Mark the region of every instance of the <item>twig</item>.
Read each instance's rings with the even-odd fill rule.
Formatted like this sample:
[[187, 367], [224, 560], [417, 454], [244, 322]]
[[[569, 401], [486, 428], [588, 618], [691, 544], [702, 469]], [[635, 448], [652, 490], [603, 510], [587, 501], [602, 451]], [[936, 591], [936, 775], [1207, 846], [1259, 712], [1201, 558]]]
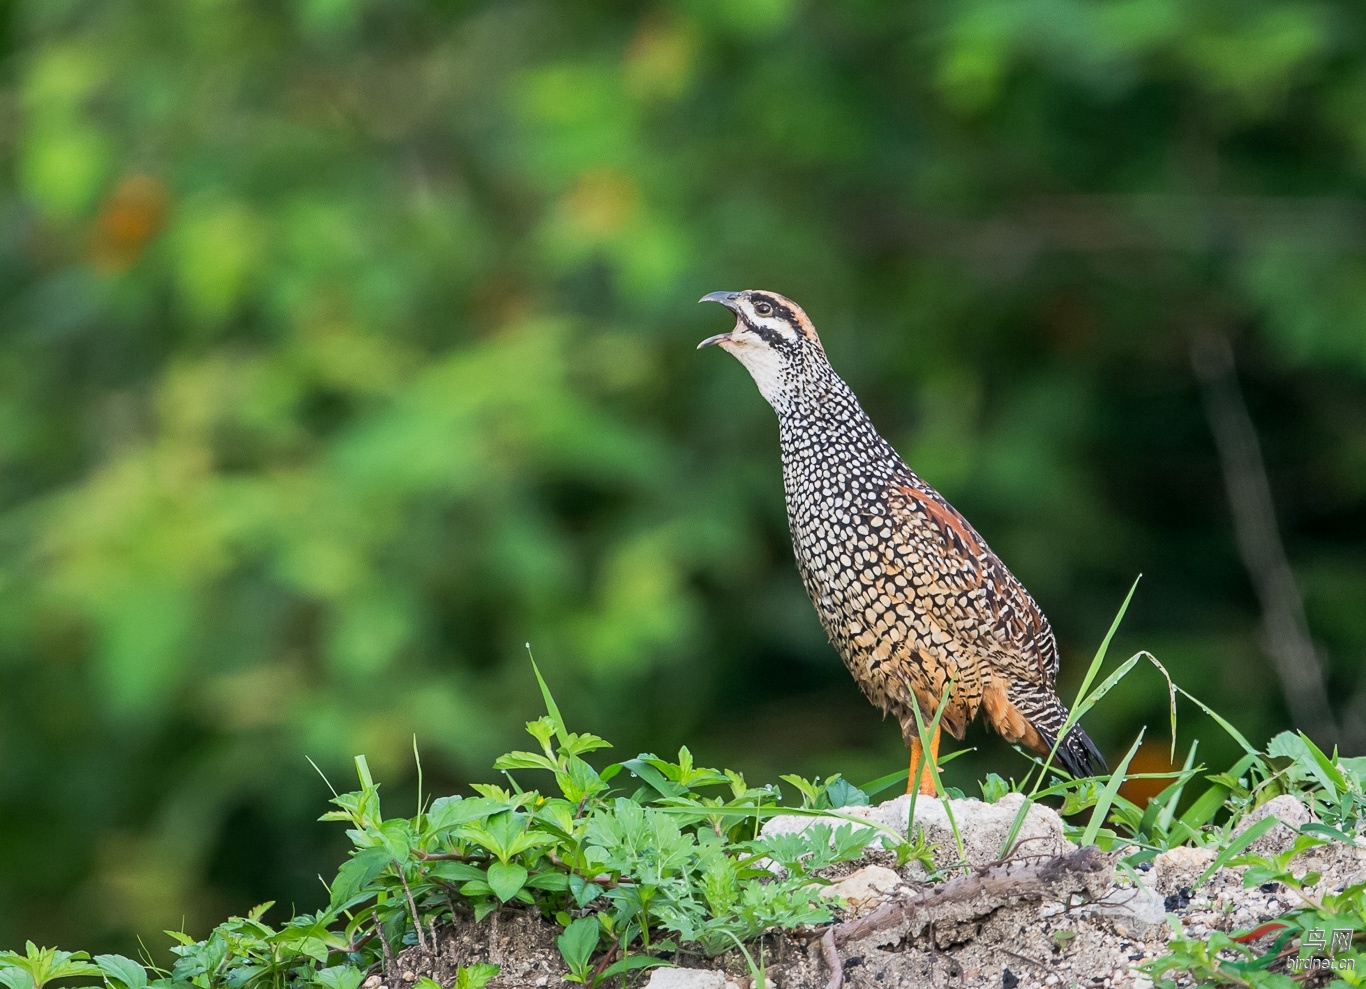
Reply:
[[1002, 946], [997, 945], [995, 949], [1018, 960], [1034, 967], [1039, 970], [1047, 972], [1051, 967], [1042, 962]]
[[595, 986], [605, 970], [619, 949], [619, 944], [614, 942], [608, 950], [598, 962], [586, 984], [588, 986]]
[[843, 982], [843, 976], [842, 965], [836, 941], [836, 928], [833, 924], [825, 932], [821, 939], [822, 956], [831, 972], [831, 976], [825, 989], [841, 989]]
[[375, 926], [375, 933], [379, 938], [382, 948], [382, 954], [384, 961], [384, 969], [388, 970], [393, 962], [393, 954], [380, 922], [376, 919]]
[[487, 855], [478, 855], [450, 852], [429, 852], [415, 849], [416, 856], [423, 861], [453, 861], [469, 863], [491, 861]]
[[1232, 348], [1225, 335], [1208, 329], [1193, 341], [1191, 357], [1221, 465], [1239, 551], [1262, 610], [1261, 644], [1279, 678], [1293, 724], [1316, 733], [1325, 746], [1346, 742], [1330, 708], [1323, 667], [1309, 631], [1302, 595], [1288, 560], [1277, 523], [1273, 499], [1257, 433], [1238, 384]]
[[400, 863], [397, 870], [402, 885], [404, 889], [412, 918], [418, 943], [425, 955], [430, 953], [423, 928], [422, 921], [401, 864]]
[[593, 877], [584, 876], [557, 856], [554, 852], [546, 852], [546, 859], [558, 869], [576, 874], [586, 882], [611, 888], [616, 888], [620, 886], [632, 886], [636, 884], [632, 881], [627, 879], [615, 879], [608, 875], [601, 875]]
[[375, 936], [378, 929], [378, 924], [376, 930], [364, 934], [348, 942], [346, 946], [340, 950], [347, 954], [352, 954], [356, 952]]

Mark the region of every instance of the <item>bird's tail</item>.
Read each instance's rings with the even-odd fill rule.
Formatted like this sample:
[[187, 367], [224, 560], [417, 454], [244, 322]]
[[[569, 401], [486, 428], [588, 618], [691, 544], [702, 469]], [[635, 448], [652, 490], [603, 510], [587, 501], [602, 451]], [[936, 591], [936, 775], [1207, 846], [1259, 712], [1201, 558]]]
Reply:
[[[1108, 768], [1104, 759], [1094, 744], [1078, 724], [1072, 726], [1057, 747], [1054, 760], [1074, 777], [1108, 775]], [[1029, 712], [1029, 721], [1044, 743], [1043, 755], [1051, 750], [1068, 715], [1066, 708], [1056, 697], [1051, 697], [1043, 710]]]

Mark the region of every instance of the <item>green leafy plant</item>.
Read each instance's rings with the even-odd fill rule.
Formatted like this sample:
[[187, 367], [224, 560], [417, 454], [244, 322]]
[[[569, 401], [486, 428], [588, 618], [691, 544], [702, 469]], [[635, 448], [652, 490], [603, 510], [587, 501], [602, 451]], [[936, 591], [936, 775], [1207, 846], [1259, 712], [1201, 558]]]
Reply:
[[[0, 952], [0, 984], [9, 989], [40, 989], [57, 979], [98, 979], [111, 989], [303, 989], [360, 989], [367, 969], [409, 945], [429, 948], [438, 923], [480, 921], [506, 905], [537, 912], [563, 928], [555, 940], [571, 981], [591, 986], [635, 970], [668, 963], [673, 951], [714, 955], [737, 948], [759, 984], [765, 967], [746, 946], [765, 931], [820, 925], [833, 919], [820, 871], [861, 856], [872, 842], [895, 854], [899, 864], [918, 859], [935, 882], [955, 866], [935, 870], [935, 851], [915, 826], [909, 839], [845, 812], [905, 772], [857, 788], [837, 774], [821, 780], [782, 775], [797, 800], [789, 806], [774, 786], [752, 786], [736, 771], [698, 766], [686, 746], [671, 761], [648, 752], [597, 768], [587, 757], [611, 746], [598, 735], [570, 732], [545, 681], [532, 663], [547, 713], [525, 725], [535, 747], [505, 754], [494, 761], [504, 783], [474, 785], [471, 793], [421, 801], [413, 817], [385, 817], [378, 785], [363, 756], [355, 759], [359, 789], [335, 794], [323, 819], [345, 823], [354, 849], [330, 886], [327, 908], [274, 926], [265, 920], [270, 902], [223, 923], [202, 940], [172, 931], [174, 963], [166, 972], [117, 955], [90, 956], [27, 944], [26, 953]], [[1295, 894], [1296, 904], [1266, 929], [1194, 939], [1177, 930], [1168, 955], [1146, 966], [1159, 985], [1190, 975], [1218, 984], [1283, 986], [1285, 959], [1313, 954], [1312, 935], [1325, 929], [1352, 932], [1342, 957], [1352, 957], [1366, 931], [1366, 883], [1313, 897], [1318, 875], [1293, 872], [1294, 856], [1327, 841], [1351, 841], [1363, 824], [1365, 761], [1322, 752], [1303, 734], [1282, 733], [1257, 752], [1224, 719], [1217, 719], [1245, 750], [1228, 771], [1207, 774], [1192, 744], [1180, 771], [1158, 775], [1171, 782], [1141, 809], [1119, 793], [1138, 740], [1107, 779], [1053, 779], [1043, 786], [1046, 758], [1032, 784], [990, 776], [979, 785], [986, 800], [999, 800], [1014, 789], [1030, 801], [1055, 797], [1064, 814], [1090, 813], [1086, 823], [1066, 825], [1073, 839], [1124, 850], [1121, 866], [1132, 870], [1161, 850], [1186, 843], [1216, 850], [1198, 886], [1223, 866], [1244, 866], [1247, 885], [1277, 882]], [[1277, 823], [1270, 815], [1248, 826], [1246, 817], [1269, 798], [1292, 793], [1316, 814], [1289, 848], [1273, 856], [1249, 856], [1246, 850]], [[498, 971], [494, 965], [460, 968], [453, 989], [481, 989]], [[814, 817], [804, 829], [762, 834], [763, 821], [778, 814]], [[1141, 658], [1135, 655], [1086, 696], [1101, 697]], [[932, 767], [938, 800], [953, 795]], [[530, 774], [549, 774], [546, 792], [530, 785]], [[926, 738], [934, 729], [933, 719], [918, 726]], [[414, 989], [438, 989], [424, 979]], [[1274, 934], [1270, 948], [1255, 944]]]
[[[467, 916], [477, 922], [506, 904], [531, 908], [565, 927], [556, 942], [572, 980], [591, 985], [633, 970], [666, 963], [660, 953], [683, 949], [714, 955], [770, 929], [829, 922], [833, 903], [820, 897], [819, 870], [859, 856], [879, 830], [855, 819], [837, 826], [818, 821], [800, 833], [761, 836], [762, 821], [778, 813], [840, 818], [839, 807], [867, 804], [867, 796], [837, 775], [819, 782], [788, 776], [801, 804], [787, 809], [777, 788], [750, 786], [738, 772], [697, 766], [686, 746], [674, 762], [648, 753], [597, 769], [584, 756], [611, 746], [599, 736], [568, 731], [552, 695], [533, 664], [548, 713], [526, 725], [536, 749], [510, 752], [494, 762], [508, 785], [478, 784], [470, 795], [423, 801], [413, 818], [384, 816], [379, 789], [363, 756], [355, 759], [359, 790], [335, 794], [324, 820], [344, 822], [354, 847], [331, 885], [326, 909], [294, 917], [278, 928], [264, 921], [269, 903], [219, 925], [202, 941], [173, 931], [175, 963], [169, 972], [151, 971], [131, 959], [28, 947], [27, 954], [0, 953], [0, 983], [10, 989], [40, 989], [53, 979], [99, 978], [115, 989], [179, 986], [219, 989], [317, 985], [329, 989], [359, 989], [366, 968], [407, 945], [427, 946], [436, 924]], [[480, 989], [497, 968], [477, 965], [460, 971], [456, 989]], [[549, 772], [553, 785], [547, 793], [520, 785], [518, 773]], [[883, 828], [884, 843], [904, 857], [926, 853]]]

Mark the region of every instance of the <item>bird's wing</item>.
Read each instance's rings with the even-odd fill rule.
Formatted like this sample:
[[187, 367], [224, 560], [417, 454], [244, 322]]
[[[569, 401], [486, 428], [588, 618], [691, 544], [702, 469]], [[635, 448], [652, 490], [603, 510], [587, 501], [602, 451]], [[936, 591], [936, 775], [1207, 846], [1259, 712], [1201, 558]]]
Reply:
[[890, 486], [885, 494], [891, 539], [885, 540], [887, 564], [907, 576], [905, 594], [950, 640], [960, 666], [967, 660], [992, 667], [989, 672], [1051, 689], [1058, 672], [1059, 659], [1051, 626], [1030, 595], [962, 515], [929, 486], [905, 482]]

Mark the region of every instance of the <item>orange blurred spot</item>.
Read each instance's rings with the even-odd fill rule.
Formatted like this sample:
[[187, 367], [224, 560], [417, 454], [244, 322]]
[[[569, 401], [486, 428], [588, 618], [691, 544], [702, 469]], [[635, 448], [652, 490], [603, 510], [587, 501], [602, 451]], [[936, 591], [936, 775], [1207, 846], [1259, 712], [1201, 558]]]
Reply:
[[563, 210], [575, 227], [585, 234], [597, 237], [609, 237], [619, 232], [634, 218], [640, 207], [640, 192], [633, 178], [629, 175], [615, 170], [601, 169], [583, 173], [562, 202]]
[[[1138, 773], [1158, 773], [1171, 772], [1176, 768], [1169, 759], [1169, 748], [1165, 745], [1156, 741], [1143, 743], [1132, 760], [1128, 771], [1130, 775]], [[1145, 807], [1150, 800], [1171, 784], [1172, 779], [1128, 779], [1121, 786], [1118, 794], [1141, 808]]]
[[691, 23], [670, 18], [651, 17], [642, 23], [625, 53], [623, 70], [631, 93], [640, 99], [675, 98], [685, 90], [692, 76], [700, 45], [696, 31]]
[[146, 245], [161, 229], [165, 218], [167, 203], [166, 191], [161, 182], [147, 174], [136, 174], [124, 178], [117, 184], [96, 220], [91, 247], [91, 261], [100, 268], [113, 271], [124, 270], [135, 262]]

